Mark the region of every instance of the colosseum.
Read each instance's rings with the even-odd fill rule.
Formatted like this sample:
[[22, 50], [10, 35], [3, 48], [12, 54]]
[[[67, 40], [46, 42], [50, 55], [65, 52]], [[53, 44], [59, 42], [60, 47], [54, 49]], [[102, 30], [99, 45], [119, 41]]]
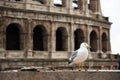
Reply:
[[[86, 42], [91, 45], [91, 48], [89, 52], [89, 56], [87, 62], [86, 60], [87, 66], [91, 66], [102, 69], [102, 68], [107, 69], [117, 69], [118, 65], [117, 60], [118, 62], [118, 56], [115, 55], [115, 56], [111, 54], [110, 35], [110, 28], [112, 23], [110, 21], [109, 23], [109, 18], [102, 15], [100, 0], [61, 0], [61, 3], [54, 3], [55, 0], [0, 0], [0, 70], [15, 68], [20, 68], [24, 66], [36, 66], [57, 65], [61, 64], [65, 65], [67, 61], [67, 60], [74, 50], [78, 49], [81, 43], [82, 42]], [[72, 6], [75, 4], [77, 6]]]

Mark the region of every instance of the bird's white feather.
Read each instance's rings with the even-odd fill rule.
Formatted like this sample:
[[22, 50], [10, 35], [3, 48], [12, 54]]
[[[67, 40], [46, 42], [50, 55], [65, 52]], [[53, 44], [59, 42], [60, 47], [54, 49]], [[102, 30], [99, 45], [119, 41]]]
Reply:
[[87, 48], [88, 44], [86, 43], [82, 43], [79, 49], [75, 51], [69, 59], [72, 65], [73, 64], [78, 64], [83, 62], [87, 59], [88, 55], [88, 49]]

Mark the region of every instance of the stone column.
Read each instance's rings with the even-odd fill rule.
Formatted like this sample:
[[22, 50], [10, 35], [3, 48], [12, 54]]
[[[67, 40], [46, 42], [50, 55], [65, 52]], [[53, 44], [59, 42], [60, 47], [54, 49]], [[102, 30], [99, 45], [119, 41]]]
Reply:
[[111, 50], [110, 39], [110, 30], [108, 30], [108, 42], [106, 43], [108, 43], [107, 47], [108, 45], [108, 49], [107, 49], [111, 54]]
[[53, 0], [45, 0], [45, 4], [47, 7], [49, 12], [50, 10], [50, 13], [53, 9], [54, 4]]
[[69, 31], [70, 29], [69, 34], [69, 38], [68, 49], [69, 53], [68, 56], [69, 58], [72, 53], [73, 53], [74, 49], [74, 25], [71, 21], [71, 23], [69, 23]]
[[87, 37], [86, 41], [89, 45], [90, 43], [90, 34], [91, 30], [92, 30], [90, 25], [87, 25], [87, 30], [86, 39]]
[[0, 21], [0, 51], [3, 47], [3, 35], [4, 37], [3, 32], [3, 28], [2, 30], [3, 26], [2, 28], [3, 24], [2, 26], [2, 21]]
[[[51, 59], [52, 53], [52, 46], [53, 48], [52, 43], [52, 36], [51, 32], [52, 33], [50, 28], [50, 33], [48, 33], [47, 38], [48, 36], [47, 41], [48, 44], [46, 45], [48, 45], [46, 50], [48, 50], [48, 54], [49, 54], [48, 58]], [[51, 26], [50, 25], [50, 27], [51, 27]]]
[[95, 13], [97, 14], [101, 14], [101, 7], [100, 0], [90, 0], [90, 10]]
[[88, 0], [84, 0], [84, 13], [87, 14], [88, 12]]
[[73, 9], [72, 11], [72, 4], [73, 0], [62, 0], [63, 4], [63, 6], [67, 9], [69, 14], [72, 13]]
[[64, 7], [68, 9], [72, 9], [72, 0], [62, 0], [62, 3], [63, 7]]
[[99, 27], [99, 32], [100, 30], [99, 35], [99, 49], [98, 47], [99, 53], [102, 53], [102, 27]]
[[78, 0], [78, 8], [82, 11], [83, 11], [84, 1], [85, 0]]
[[51, 23], [51, 31], [50, 35], [51, 33], [50, 37], [51, 36], [50, 40], [51, 38], [50, 42], [51, 40], [50, 45], [50, 50], [51, 48], [50, 53], [50, 58], [54, 57], [52, 56], [55, 52], [56, 47], [55, 43], [56, 45], [56, 40], [55, 36], [56, 38], [56, 33], [55, 29], [56, 23], [52, 22]]
[[84, 0], [84, 13], [86, 14], [88, 11], [88, 0]]
[[29, 27], [28, 32], [28, 41], [29, 39], [28, 46], [28, 50], [32, 50], [32, 31], [31, 33], [32, 29], [31, 31], [32, 24], [32, 20], [27, 21], [29, 22], [29, 26], [28, 29]]
[[25, 47], [26, 54], [27, 56], [25, 57], [32, 58], [32, 48], [33, 50], [32, 45], [33, 45], [32, 40], [32, 31], [31, 33], [32, 29], [31, 31], [32, 24], [32, 20], [30, 19], [28, 19], [28, 29], [27, 36], [26, 49]]
[[6, 27], [5, 23], [6, 25], [6, 20], [3, 18], [1, 18], [0, 21], [0, 58], [4, 58], [5, 56], [5, 48], [4, 50], [5, 46], [4, 48], [5, 43], [4, 39], [5, 37], [4, 30], [3, 32], [3, 27]]
[[81, 11], [85, 13], [85, 15], [88, 10], [88, 0], [78, 0], [78, 7], [80, 10]]
[[48, 6], [53, 6], [54, 2], [53, 4], [53, 0], [44, 0], [45, 5]]
[[88, 9], [88, 0], [78, 0], [78, 6], [79, 10], [85, 14], [87, 13]]

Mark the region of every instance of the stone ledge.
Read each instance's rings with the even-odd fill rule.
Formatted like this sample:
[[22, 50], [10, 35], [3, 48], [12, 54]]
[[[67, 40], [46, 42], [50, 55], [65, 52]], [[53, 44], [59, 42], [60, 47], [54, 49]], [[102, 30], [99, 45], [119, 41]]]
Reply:
[[[30, 66], [39, 67], [41, 66], [42, 67], [45, 66], [43, 67], [48, 66], [46, 67], [51, 66], [58, 68], [63, 68], [61, 69], [66, 68], [67, 65], [69, 68], [68, 63], [68, 59], [0, 59], [0, 71], [15, 69], [20, 69], [24, 67], [32, 67]], [[119, 61], [115, 60], [88, 60], [85, 62], [85, 66], [88, 70], [88, 68], [91, 69], [98, 69], [96, 70], [103, 69], [110, 69], [108, 70], [114, 69], [114, 70], [118, 69], [117, 62]]]
[[52, 71], [36, 72], [31, 72], [33, 71], [26, 72], [28, 71], [23, 72], [19, 71], [21, 72], [0, 72], [0, 80], [120, 80], [120, 71], [113, 71], [115, 70], [111, 71], [113, 70], [109, 71], [110, 70], [106, 71], [105, 70], [101, 71], [103, 70], [99, 71], [93, 71], [95, 70], [87, 71], [80, 71], [82, 72], [76, 71], [64, 71], [60, 70], [62, 71]]

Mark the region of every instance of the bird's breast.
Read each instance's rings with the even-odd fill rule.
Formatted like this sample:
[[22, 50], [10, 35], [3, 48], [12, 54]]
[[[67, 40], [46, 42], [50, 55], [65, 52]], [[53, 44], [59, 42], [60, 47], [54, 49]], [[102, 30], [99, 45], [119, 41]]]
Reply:
[[76, 62], [81, 63], [79, 62], [83, 62], [87, 59], [88, 55], [88, 50], [81, 50], [78, 54], [77, 59], [76, 57]]

